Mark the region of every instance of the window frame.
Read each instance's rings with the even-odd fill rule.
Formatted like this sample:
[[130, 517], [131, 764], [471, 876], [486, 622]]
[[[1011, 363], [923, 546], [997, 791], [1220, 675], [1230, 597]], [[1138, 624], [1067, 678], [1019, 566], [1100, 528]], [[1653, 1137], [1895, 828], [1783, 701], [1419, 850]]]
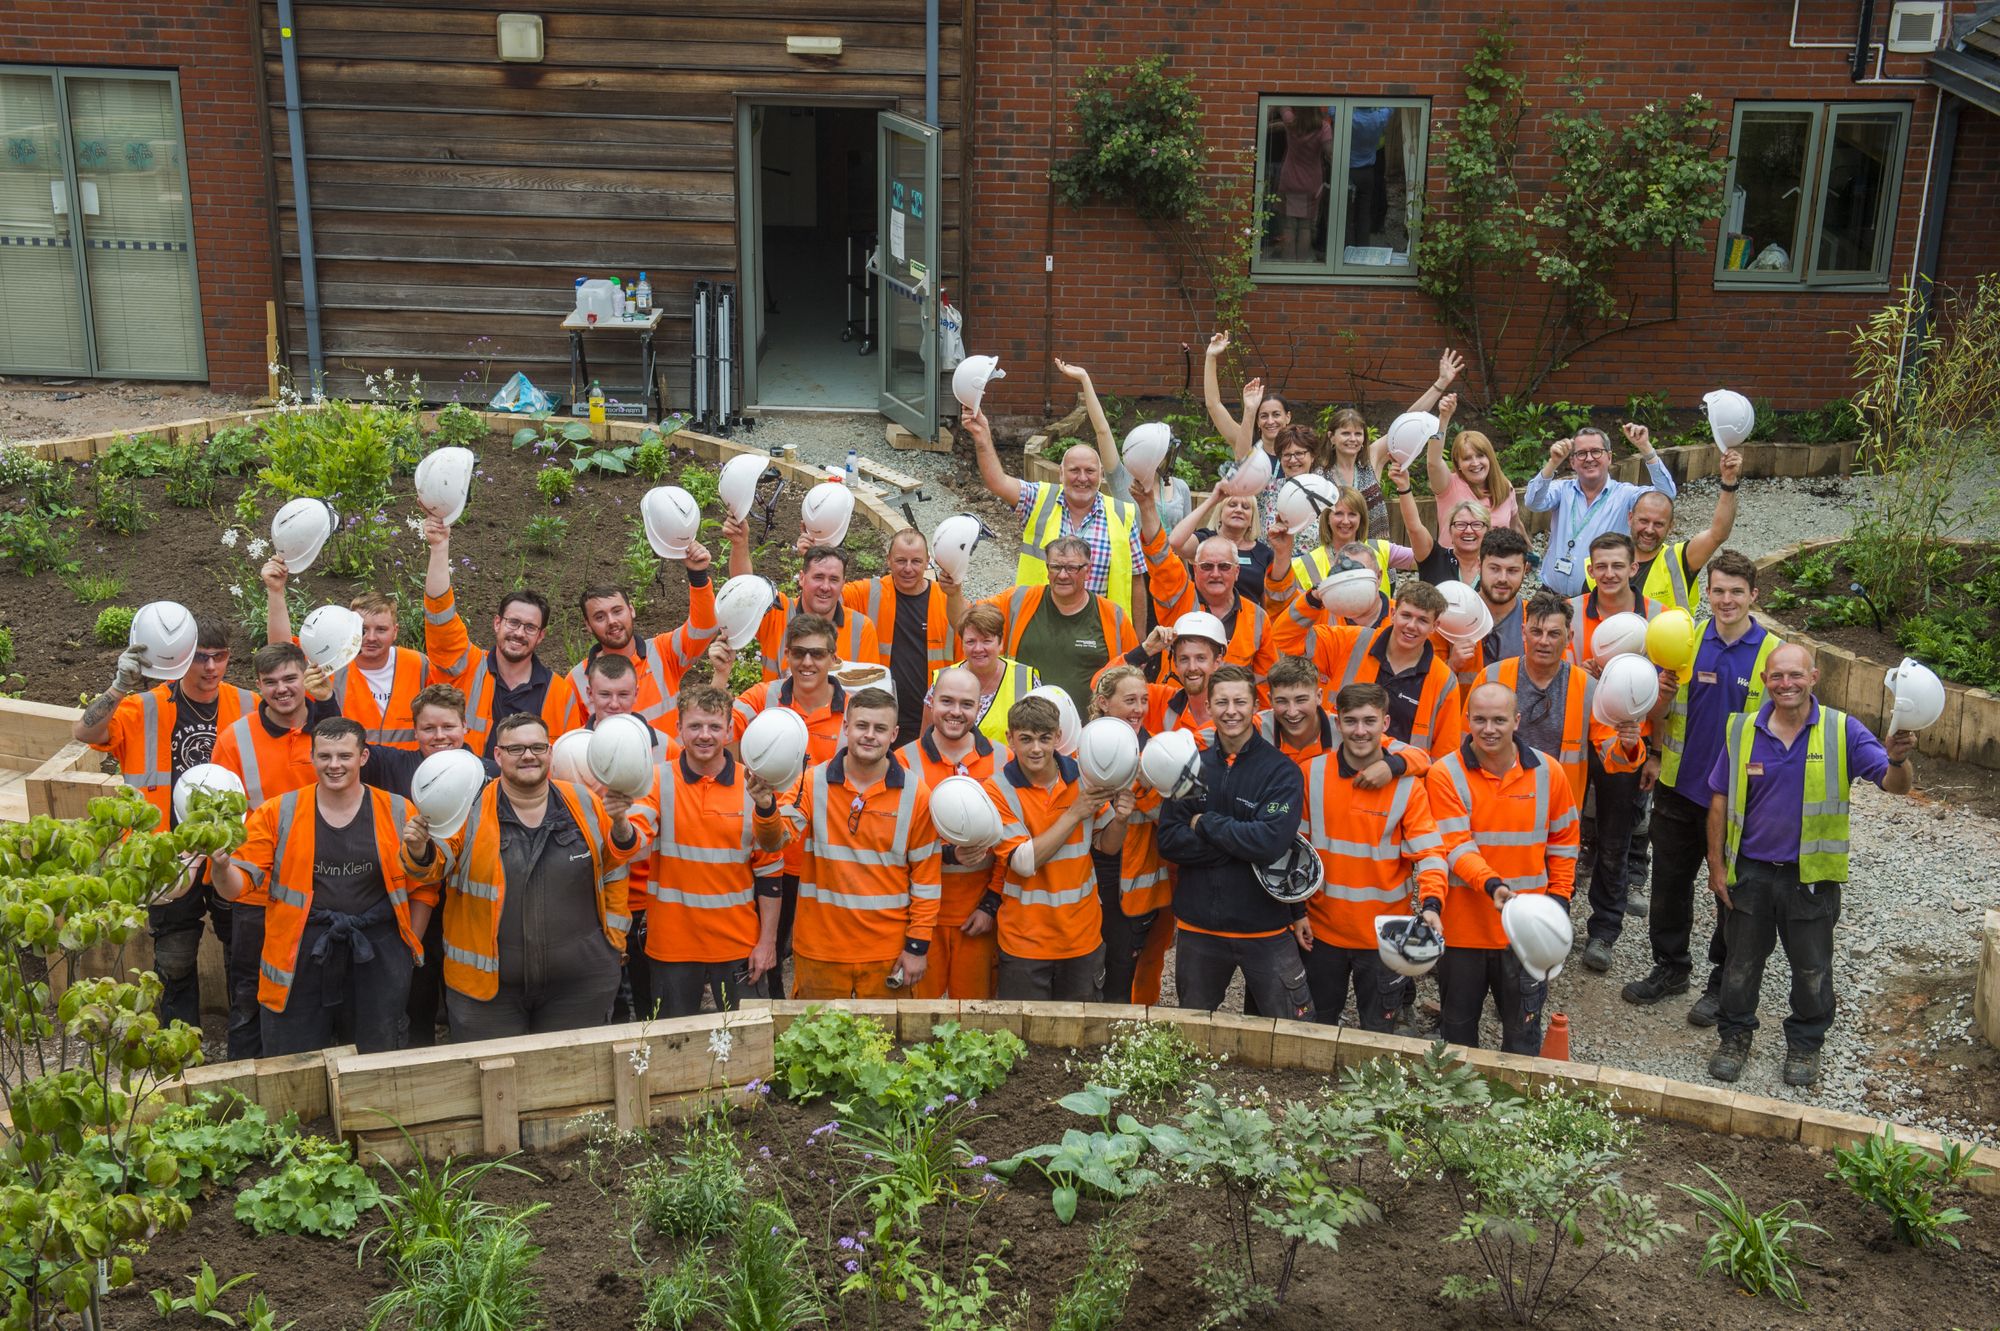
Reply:
[[[1255, 126], [1254, 165], [1256, 187], [1262, 192], [1267, 177], [1270, 112], [1280, 106], [1331, 106], [1339, 108], [1332, 150], [1334, 162], [1346, 161], [1350, 155], [1353, 107], [1363, 106], [1419, 110], [1419, 176], [1414, 185], [1419, 197], [1419, 226], [1411, 232], [1408, 268], [1387, 270], [1376, 266], [1349, 264], [1341, 256], [1345, 248], [1345, 208], [1336, 215], [1330, 212], [1326, 259], [1305, 265], [1261, 258], [1262, 237], [1250, 261], [1249, 279], [1255, 284], [1417, 287], [1419, 278], [1415, 255], [1426, 205], [1433, 99], [1424, 96], [1351, 94], [1266, 93], [1258, 95]], [[1265, 203], [1260, 193], [1260, 212]]]
[[[1713, 282], [1718, 291], [1848, 291], [1885, 290], [1889, 287], [1895, 246], [1894, 222], [1899, 210], [1913, 114], [1913, 103], [1889, 101], [1851, 101], [1741, 100], [1734, 104], [1728, 146], [1728, 170], [1724, 183], [1725, 209], [1736, 188], [1741, 133], [1746, 112], [1808, 112], [1811, 125], [1801, 189], [1807, 196], [1793, 237], [1794, 273], [1778, 274], [1726, 268], [1728, 234], [1721, 219], [1717, 225]], [[1821, 270], [1819, 262], [1825, 207], [1825, 173], [1833, 134], [1844, 117], [1894, 115], [1895, 119], [1894, 170], [1879, 206], [1877, 233], [1882, 238], [1875, 266], [1869, 270]]]

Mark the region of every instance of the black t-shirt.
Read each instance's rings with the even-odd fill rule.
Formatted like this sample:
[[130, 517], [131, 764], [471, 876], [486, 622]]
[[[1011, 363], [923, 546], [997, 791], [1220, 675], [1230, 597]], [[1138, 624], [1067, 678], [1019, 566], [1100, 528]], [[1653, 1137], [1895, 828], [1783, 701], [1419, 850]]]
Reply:
[[[1237, 552], [1238, 566], [1238, 593], [1261, 605], [1264, 595], [1265, 579], [1273, 560], [1273, 550], [1261, 539], [1255, 541], [1247, 550], [1239, 546]], [[1212, 529], [1202, 528], [1196, 531], [1197, 542], [1204, 541], [1218, 534]]]
[[1471, 577], [1462, 575], [1457, 555], [1451, 547], [1441, 542], [1433, 546], [1432, 550], [1417, 566], [1418, 578], [1434, 586], [1444, 581], [1461, 581], [1470, 586], [1477, 586], [1476, 559]]
[[366, 802], [345, 828], [332, 827], [321, 812], [316, 814], [313, 896], [313, 909], [358, 915], [380, 903], [387, 891], [375, 836], [372, 806]]
[[928, 685], [928, 613], [930, 598], [929, 587], [914, 594], [895, 593], [897, 598], [890, 666], [891, 677], [898, 703], [899, 732], [914, 733], [921, 722], [923, 702]]
[[171, 738], [171, 756], [172, 770], [176, 779], [189, 768], [210, 761], [216, 737], [220, 696], [204, 704], [194, 702], [187, 698], [177, 682], [172, 694], [175, 707], [175, 722]]

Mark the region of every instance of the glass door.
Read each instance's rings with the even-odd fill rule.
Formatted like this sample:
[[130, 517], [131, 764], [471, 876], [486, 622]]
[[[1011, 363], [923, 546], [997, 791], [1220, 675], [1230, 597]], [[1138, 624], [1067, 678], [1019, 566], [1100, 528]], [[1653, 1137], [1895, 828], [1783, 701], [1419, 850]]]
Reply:
[[92, 373], [80, 288], [79, 259], [70, 201], [75, 191], [67, 166], [64, 122], [58, 110], [56, 77], [51, 73], [0, 72], [0, 372], [57, 375]]
[[937, 432], [939, 378], [937, 368], [939, 295], [940, 130], [896, 113], [884, 112], [877, 115], [879, 171], [877, 249], [880, 412], [926, 441]]

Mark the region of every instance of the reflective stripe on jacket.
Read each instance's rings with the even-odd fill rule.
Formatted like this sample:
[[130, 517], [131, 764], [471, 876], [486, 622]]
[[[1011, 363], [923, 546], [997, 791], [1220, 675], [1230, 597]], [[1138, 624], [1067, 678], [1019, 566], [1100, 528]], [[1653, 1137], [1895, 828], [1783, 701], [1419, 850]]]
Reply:
[[1517, 744], [1516, 762], [1498, 778], [1481, 769], [1468, 741], [1459, 750], [1440, 759], [1427, 777], [1428, 794], [1449, 867], [1449, 888], [1442, 917], [1447, 946], [1497, 949], [1509, 946], [1498, 909], [1484, 891], [1485, 882], [1496, 877], [1517, 893], [1550, 893], [1566, 900], [1573, 894], [1580, 833], [1577, 806], [1566, 781], [1553, 779], [1550, 756]]
[[[1066, 515], [1062, 485], [1042, 482], [1034, 505], [1024, 525], [1016, 576], [1018, 587], [1045, 586], [1048, 582], [1046, 559], [1047, 548], [1062, 536]], [[1135, 614], [1133, 586], [1136, 571], [1131, 567], [1132, 532], [1138, 521], [1135, 505], [1100, 493], [1098, 500], [1104, 509], [1110, 551], [1105, 596], [1129, 618]]]
[[[1849, 810], [1850, 806], [1846, 714], [1821, 704], [1817, 722], [1808, 727], [1803, 737], [1807, 743], [1797, 875], [1801, 883], [1847, 882], [1850, 838]], [[1735, 884], [1748, 793], [1749, 765], [1756, 729], [1756, 713], [1741, 712], [1730, 715], [1725, 739], [1729, 778], [1726, 800], [1726, 847], [1728, 882]]]
[[[89, 746], [112, 755], [118, 763], [124, 784], [136, 790], [163, 815], [159, 830], [165, 830], [171, 814], [174, 773], [173, 733], [177, 719], [172, 682], [120, 699], [110, 719], [106, 743]], [[256, 710], [257, 694], [226, 683], [220, 689], [215, 720], [216, 739], [238, 721]]]
[[1341, 772], [1339, 749], [1312, 760], [1306, 767], [1306, 834], [1321, 858], [1326, 882], [1307, 905], [1316, 941], [1344, 948], [1375, 949], [1374, 917], [1384, 914], [1408, 914], [1414, 905], [1413, 897], [1446, 897], [1444, 846], [1432, 818], [1425, 780], [1407, 773], [1374, 790], [1363, 790]]

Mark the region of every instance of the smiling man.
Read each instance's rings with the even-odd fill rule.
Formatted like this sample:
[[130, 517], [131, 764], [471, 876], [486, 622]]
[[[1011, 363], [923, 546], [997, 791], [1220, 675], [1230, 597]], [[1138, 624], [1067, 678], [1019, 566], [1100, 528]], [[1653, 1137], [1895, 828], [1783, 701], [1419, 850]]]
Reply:
[[[1594, 426], [1578, 431], [1574, 438], [1559, 440], [1550, 445], [1547, 462], [1529, 483], [1522, 503], [1531, 511], [1554, 511], [1546, 555], [1540, 571], [1542, 585], [1566, 597], [1578, 595], [1586, 586], [1588, 552], [1594, 538], [1610, 531], [1630, 535], [1629, 514], [1641, 496], [1654, 489], [1671, 499], [1678, 493], [1675, 481], [1652, 445], [1648, 427], [1628, 422], [1622, 432], [1645, 462], [1651, 487], [1610, 479], [1611, 443], [1608, 434]], [[1573, 475], [1557, 481], [1554, 474], [1567, 461]]]
[[922, 724], [924, 696], [937, 674], [957, 656], [959, 645], [948, 611], [945, 591], [929, 577], [930, 550], [924, 535], [911, 527], [898, 530], [889, 541], [887, 575], [846, 582], [841, 596], [845, 607], [866, 617], [878, 635], [878, 646], [886, 655], [898, 704], [898, 743], [914, 741]]
[[425, 585], [425, 645], [435, 678], [460, 690], [466, 698], [467, 745], [489, 759], [493, 730], [499, 721], [518, 713], [541, 716], [553, 736], [561, 734], [571, 710], [572, 681], [551, 669], [538, 655], [550, 621], [550, 605], [539, 592], [522, 587], [503, 594], [491, 623], [493, 647], [489, 650], [472, 645], [465, 621], [458, 611], [453, 587], [449, 525], [427, 515], [422, 522], [422, 534], [429, 548]]
[[[356, 658], [332, 677], [333, 698], [341, 713], [361, 722], [368, 743], [410, 749], [417, 747], [410, 707], [415, 695], [431, 682], [431, 665], [424, 654], [396, 645], [401, 630], [394, 601], [379, 591], [369, 590], [351, 599], [348, 607], [361, 616], [363, 627], [362, 645]], [[283, 560], [274, 555], [265, 562], [261, 575], [267, 590], [267, 642], [272, 644], [294, 642], [287, 596], [290, 574]]]
[[1330, 703], [1341, 688], [1350, 683], [1380, 683], [1388, 695], [1386, 731], [1393, 738], [1439, 757], [1455, 748], [1463, 730], [1457, 680], [1445, 655], [1436, 651], [1431, 637], [1448, 602], [1438, 589], [1420, 581], [1404, 584], [1387, 626], [1373, 630], [1324, 622], [1317, 588], [1304, 591], [1274, 623], [1273, 642], [1279, 655], [1303, 655], [1313, 662], [1323, 680], [1322, 697]]

